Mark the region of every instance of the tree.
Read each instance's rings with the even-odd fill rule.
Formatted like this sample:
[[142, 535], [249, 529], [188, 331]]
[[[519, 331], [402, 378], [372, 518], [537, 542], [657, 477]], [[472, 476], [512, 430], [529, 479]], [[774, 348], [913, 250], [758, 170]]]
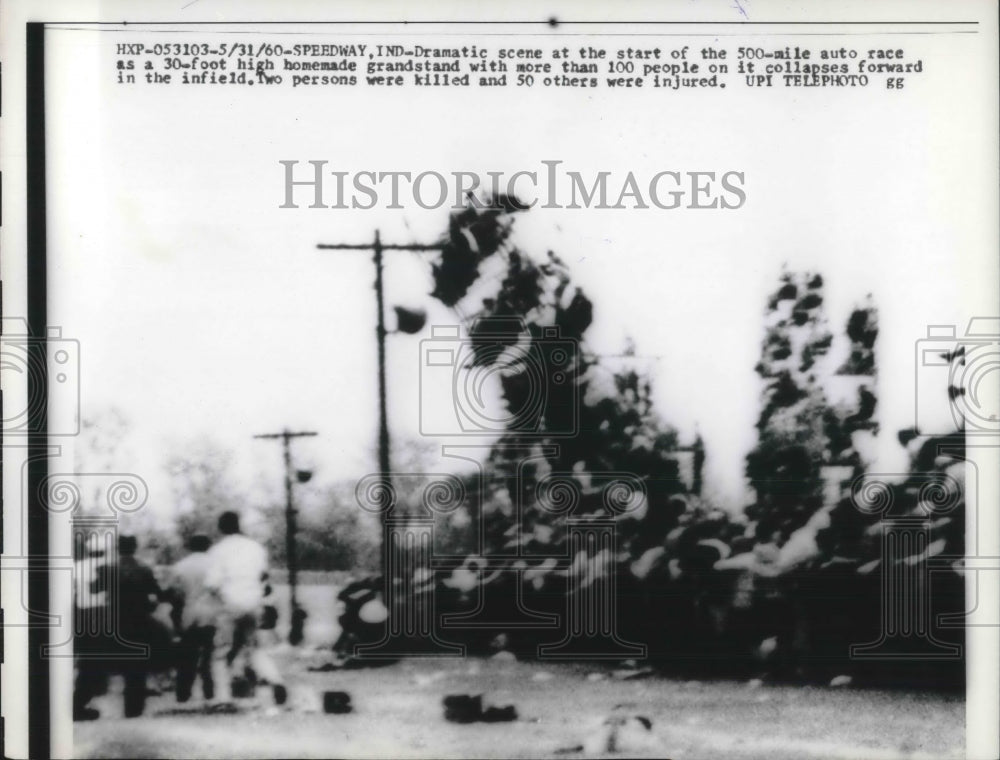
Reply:
[[[837, 375], [857, 378], [857, 402], [853, 405], [828, 409], [826, 413], [826, 429], [830, 442], [832, 462], [852, 466], [851, 483], [856, 482], [870, 463], [864, 459], [856, 444], [857, 435], [865, 433], [872, 435], [878, 434], [878, 425], [874, 417], [877, 405], [876, 387], [877, 367], [874, 349], [878, 334], [878, 312], [869, 293], [863, 303], [853, 309], [847, 321], [845, 332], [850, 344], [848, 357], [837, 371]], [[862, 513], [850, 497], [840, 500], [830, 511], [830, 524], [818, 532], [816, 538], [820, 553], [820, 561], [830, 561], [833, 557], [854, 559], [866, 562], [873, 560], [877, 545], [871, 534], [872, 525], [878, 518]]]
[[[502, 197], [485, 209], [471, 205], [452, 215], [440, 259], [432, 265], [435, 298], [468, 314], [469, 370], [496, 370], [506, 411], [505, 428], [488, 457], [483, 509], [488, 549], [507, 550], [517, 541], [553, 546], [565, 539], [558, 519], [541, 505], [537, 487], [550, 473], [571, 473], [579, 486], [575, 515], [600, 512], [605, 504], [599, 489], [602, 473], [633, 473], [648, 494], [645, 515], [665, 506], [667, 498], [684, 490], [675, 457], [677, 434], [653, 411], [651, 381], [629, 366], [612, 370], [588, 349], [584, 338], [594, 318], [594, 305], [581, 288], [573, 284], [568, 266], [552, 250], [537, 258], [510, 243], [513, 215], [524, 208], [514, 199]], [[515, 501], [523, 506], [521, 532], [510, 535]], [[482, 278], [481, 271], [487, 265], [500, 272], [497, 278]]]
[[746, 512], [756, 523], [757, 538], [782, 543], [823, 505], [823, 486], [820, 468], [829, 458], [830, 438], [826, 427], [827, 400], [818, 378], [817, 364], [827, 353], [833, 340], [824, 315], [821, 275], [783, 271], [778, 289], [769, 298], [765, 315], [765, 331], [761, 359], [755, 369], [764, 384], [760, 417], [757, 422], [758, 444], [747, 457], [746, 473], [756, 493], [756, 501]]
[[854, 309], [848, 319], [845, 330], [850, 346], [848, 357], [835, 374], [840, 378], [853, 378], [856, 382], [857, 397], [854, 403], [828, 409], [825, 416], [826, 431], [830, 441], [830, 462], [854, 466], [855, 476], [862, 473], [866, 464], [862, 452], [858, 451], [857, 436], [862, 433], [873, 435], [878, 434], [878, 426], [875, 416], [877, 405], [876, 385], [877, 375], [874, 349], [878, 334], [878, 312], [869, 293], [864, 303]]
[[[298, 517], [296, 549], [299, 569], [304, 570], [378, 570], [379, 528], [368, 514], [361, 511], [356, 504], [353, 484], [336, 483], [309, 495], [297, 491], [296, 500]], [[263, 509], [264, 542], [274, 566], [287, 566], [286, 541], [285, 505], [276, 503]]]
[[193, 534], [215, 535], [218, 516], [228, 509], [242, 514], [248, 502], [238, 487], [232, 474], [233, 454], [206, 436], [185, 443], [182, 450], [178, 450], [167, 458], [165, 465], [170, 480], [175, 512], [175, 522], [179, 538], [184, 544]]
[[[75, 471], [78, 475], [103, 474], [119, 472], [127, 472], [131, 470], [126, 452], [128, 448], [125, 444], [129, 436], [131, 424], [126, 415], [116, 406], [95, 411], [82, 418], [80, 435], [73, 450]], [[86, 512], [105, 510], [107, 481], [101, 478], [85, 478], [80, 478], [81, 494], [81, 511]]]

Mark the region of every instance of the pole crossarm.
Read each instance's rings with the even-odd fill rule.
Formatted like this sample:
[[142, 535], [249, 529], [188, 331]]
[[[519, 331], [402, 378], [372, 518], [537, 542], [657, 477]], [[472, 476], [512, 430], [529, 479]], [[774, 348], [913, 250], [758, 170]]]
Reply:
[[318, 432], [309, 431], [293, 432], [285, 431], [280, 433], [262, 434], [254, 435], [253, 438], [258, 439], [279, 439], [303, 437], [312, 437], [318, 435]]
[[[414, 243], [410, 244], [380, 244], [381, 250], [424, 251], [439, 251], [445, 249], [445, 244], [425, 244]], [[317, 248], [321, 250], [372, 250], [376, 247], [376, 243], [356, 244], [345, 244], [318, 244]]]

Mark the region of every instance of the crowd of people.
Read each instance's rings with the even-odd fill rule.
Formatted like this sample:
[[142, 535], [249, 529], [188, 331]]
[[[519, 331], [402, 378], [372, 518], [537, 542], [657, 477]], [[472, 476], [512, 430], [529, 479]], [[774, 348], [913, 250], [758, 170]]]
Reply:
[[[548, 544], [533, 543], [520, 557], [467, 555], [459, 566], [417, 566], [398, 559], [392, 566], [411, 569], [412, 578], [391, 578], [388, 608], [403, 620], [432, 619], [434, 639], [449, 645], [463, 645], [470, 654], [488, 655], [502, 649], [522, 659], [543, 658], [564, 640], [558, 656], [569, 656], [571, 643], [585, 660], [592, 652], [626, 652], [642, 646], [647, 664], [674, 678], [724, 678], [821, 684], [849, 682], [858, 685], [961, 689], [965, 681], [961, 622], [966, 609], [965, 581], [960, 560], [964, 551], [964, 464], [959, 456], [939, 454], [940, 439], [916, 443], [914, 473], [885, 489], [889, 515], [864, 513], [846, 490], [798, 527], [769, 530], [695, 498], [677, 495], [642, 521], [617, 519], [614, 539], [579, 546], [556, 534]], [[358, 642], [379, 641], [384, 629], [364, 622], [360, 612], [383, 583], [378, 579], [352, 587], [342, 600], [353, 612], [342, 620], [344, 655]], [[424, 629], [396, 648], [419, 652], [432, 636]], [[897, 521], [911, 532], [903, 540], [891, 534]], [[913, 620], [913, 629], [895, 629], [898, 615]], [[566, 638], [575, 621], [588, 635]]]
[[[473, 554], [457, 564], [428, 565], [425, 553], [389, 564], [397, 570], [388, 580], [374, 575], [338, 587], [339, 634], [328, 669], [387, 664], [386, 651], [420, 654], [428, 643], [461, 644], [469, 655], [490, 655], [501, 649], [525, 660], [542, 656], [573, 627], [573, 610], [603, 609], [608, 620], [588, 623], [614, 652], [643, 647], [647, 662], [670, 676], [764, 679], [822, 683], [853, 681], [859, 684], [960, 688], [964, 682], [961, 627], [946, 622], [964, 614], [966, 600], [959, 558], [964, 552], [964, 465], [959, 457], [936, 454], [939, 442], [929, 441], [915, 453], [914, 473], [887, 491], [894, 517], [918, 523], [925, 542], [895, 553], [884, 536], [893, 521], [860, 511], [846, 494], [782, 538], [694, 499], [677, 496], [642, 521], [618, 520], [614, 540], [584, 545], [535, 541], [521, 557]], [[107, 690], [109, 676], [116, 673], [124, 678], [125, 716], [142, 715], [151, 674], [172, 671], [177, 702], [190, 701], [200, 680], [200, 693], [209, 705], [228, 706], [267, 683], [278, 705], [288, 698], [282, 677], [260, 641], [276, 624], [265, 547], [241, 533], [238, 515], [228, 511], [219, 517], [217, 540], [198, 534], [188, 541], [188, 554], [159, 577], [136, 557], [136, 538], [92, 535], [76, 564], [75, 584], [77, 673], [73, 716], [81, 721], [99, 716], [90, 701]], [[898, 635], [886, 627], [889, 614], [922, 614], [916, 634]], [[939, 486], [950, 511], [945, 515], [928, 513], [928, 484]], [[883, 579], [896, 577], [914, 585], [912, 592], [890, 595]], [[594, 640], [580, 642], [584, 660], [594, 648]], [[857, 648], [878, 655], [868, 659], [853, 657]], [[168, 605], [170, 616], [155, 615]]]
[[[86, 539], [74, 567], [75, 646], [76, 672], [73, 705], [74, 720], [94, 720], [100, 713], [90, 702], [107, 691], [111, 675], [122, 675], [124, 682], [124, 715], [130, 718], [143, 715], [152, 675], [172, 671], [177, 703], [189, 702], [199, 681], [202, 697], [211, 709], [229, 709], [235, 699], [255, 694], [258, 686], [270, 685], [275, 702], [282, 705], [288, 695], [278, 668], [259, 644], [260, 630], [276, 623], [268, 573], [268, 555], [263, 546], [241, 532], [238, 514], [224, 511], [218, 519], [218, 540], [199, 534], [188, 540], [188, 554], [169, 569], [159, 582], [152, 568], [137, 558], [138, 541], [134, 536], [91, 533]], [[165, 604], [171, 611], [167, 620], [156, 613]]]

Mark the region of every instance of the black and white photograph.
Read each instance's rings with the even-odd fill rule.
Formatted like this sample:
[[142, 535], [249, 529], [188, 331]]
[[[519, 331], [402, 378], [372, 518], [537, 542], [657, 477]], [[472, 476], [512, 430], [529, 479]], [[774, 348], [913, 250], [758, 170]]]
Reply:
[[2, 73], [3, 735], [5, 756], [40, 758], [770, 758], [952, 760], [997, 756], [1000, 629], [1000, 341], [998, 8], [992, 1], [787, 3], [765, 0], [612, 4], [161, 2], [10, 3], [0, 8]]

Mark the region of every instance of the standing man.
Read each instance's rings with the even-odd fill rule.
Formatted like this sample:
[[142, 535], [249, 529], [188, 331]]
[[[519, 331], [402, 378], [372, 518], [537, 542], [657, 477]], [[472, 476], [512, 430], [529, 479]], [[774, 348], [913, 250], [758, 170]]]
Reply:
[[188, 544], [190, 554], [179, 561], [172, 567], [170, 589], [173, 605], [172, 617], [175, 628], [180, 634], [177, 663], [176, 696], [178, 702], [183, 703], [190, 699], [195, 678], [200, 675], [203, 695], [206, 700], [214, 699], [214, 687], [211, 670], [215, 619], [219, 606], [215, 598], [204, 585], [212, 561], [207, 553], [212, 541], [205, 535], [196, 535], [191, 537]]
[[136, 559], [137, 541], [133, 535], [120, 535], [118, 543], [119, 554], [117, 588], [112, 583], [112, 593], [117, 593], [117, 599], [112, 602], [117, 605], [120, 637], [125, 644], [149, 646], [148, 656], [142, 657], [121, 658], [121, 669], [125, 679], [124, 704], [125, 718], [140, 717], [144, 710], [147, 691], [147, 676], [150, 666], [150, 658], [154, 655], [153, 646], [156, 641], [156, 632], [152, 614], [163, 594], [150, 567]]
[[204, 585], [220, 604], [216, 618], [212, 675], [219, 702], [227, 703], [232, 700], [232, 682], [235, 675], [241, 678], [249, 671], [253, 678], [260, 678], [272, 684], [276, 703], [283, 704], [287, 696], [282, 680], [271, 660], [257, 649], [256, 634], [263, 610], [268, 576], [268, 561], [265, 547], [241, 533], [238, 514], [228, 511], [219, 516], [218, 527], [222, 537], [208, 552], [209, 565]]

